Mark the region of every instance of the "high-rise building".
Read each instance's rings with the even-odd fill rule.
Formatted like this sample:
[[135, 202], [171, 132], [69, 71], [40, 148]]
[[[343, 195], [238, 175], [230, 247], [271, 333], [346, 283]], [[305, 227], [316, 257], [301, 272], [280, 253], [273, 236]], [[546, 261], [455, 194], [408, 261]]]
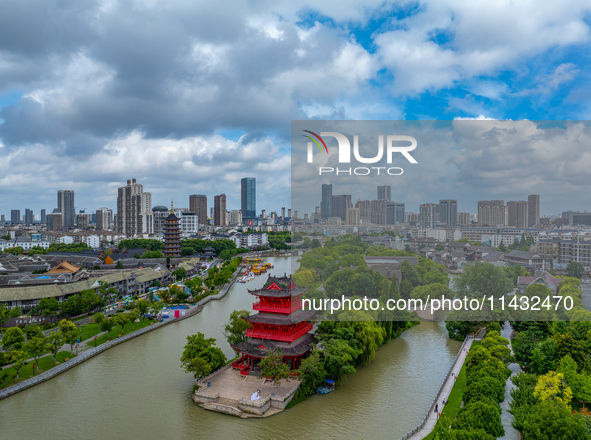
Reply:
[[528, 227], [528, 201], [507, 201], [507, 225], [522, 228]]
[[320, 207], [320, 213], [322, 219], [327, 219], [332, 216], [332, 184], [322, 184], [322, 195]]
[[405, 223], [405, 203], [390, 202], [386, 202], [386, 219], [385, 224], [393, 225], [394, 224]]
[[16, 210], [11, 210], [11, 224], [13, 224], [13, 225], [21, 223], [21, 218], [20, 209]]
[[337, 217], [341, 218], [342, 222], [346, 222], [346, 217], [347, 209], [352, 208], [351, 199], [351, 195], [332, 195], [332, 208], [331, 217]]
[[433, 203], [427, 203], [425, 204], [420, 204], [419, 209], [419, 225], [421, 229], [433, 228], [435, 226], [437, 219], [437, 209], [438, 205]]
[[386, 200], [391, 201], [391, 186], [387, 185], [383, 186], [377, 186], [377, 199], [380, 200]]
[[241, 178], [241, 208], [243, 219], [244, 221], [256, 218], [256, 178], [252, 177]]
[[214, 225], [219, 226], [225, 226], [227, 223], [226, 199], [226, 195], [224, 194], [214, 196]]
[[528, 222], [527, 227], [535, 227], [540, 224], [540, 195], [528, 195], [528, 202], [527, 200], [528, 208]]
[[507, 208], [503, 200], [491, 200], [489, 201], [478, 201], [478, 224], [482, 226], [506, 226], [508, 221], [508, 215]]
[[6, 221], [5, 219], [5, 215], [3, 214], [1, 214], [0, 217], [0, 224], [4, 225]]
[[232, 210], [231, 212], [230, 210], [229, 221], [230, 225], [234, 226], [241, 225], [242, 223], [242, 212], [239, 210]]
[[112, 221], [112, 210], [105, 207], [99, 208], [96, 212], [96, 230], [110, 230]]
[[87, 229], [89, 224], [89, 214], [87, 214], [83, 212], [80, 213], [76, 215], [76, 220], [77, 228], [80, 229]]
[[360, 225], [361, 219], [360, 214], [360, 210], [357, 208], [349, 208], [347, 209], [346, 220], [346, 225], [350, 225], [355, 226]]
[[57, 194], [57, 207], [58, 211], [62, 213], [63, 228], [73, 228], [75, 225], [75, 221], [76, 217], [75, 212], [74, 191], [70, 190], [59, 190]]
[[189, 208], [190, 212], [196, 213], [198, 217], [198, 221], [200, 225], [207, 225], [208, 223], [207, 196], [205, 195], [195, 194], [197, 195], [190, 195], [189, 200]]
[[118, 189], [117, 208], [117, 213], [115, 223], [115, 227], [117, 231], [129, 237], [140, 235], [153, 233], [153, 220], [151, 208], [151, 193], [143, 191], [143, 185], [137, 183], [135, 178], [127, 181], [127, 185]]
[[285, 219], [285, 217], [286, 209], [287, 208], [283, 207], [281, 209], [281, 217], [284, 221]]
[[449, 226], [457, 226], [457, 200], [440, 200], [439, 207], [439, 219], [440, 223]]
[[63, 217], [62, 213], [57, 211], [57, 208], [54, 212], [47, 215], [47, 230], [52, 231], [58, 231], [62, 229]]
[[46, 224], [46, 209], [41, 209], [40, 216], [40, 223], [42, 224]]
[[25, 209], [25, 217], [24, 223], [27, 225], [33, 225], [34, 221], [34, 217], [33, 212], [31, 209]]
[[459, 212], [457, 215], [457, 225], [462, 226], [468, 226], [471, 224], [470, 219], [470, 213], [466, 212]]

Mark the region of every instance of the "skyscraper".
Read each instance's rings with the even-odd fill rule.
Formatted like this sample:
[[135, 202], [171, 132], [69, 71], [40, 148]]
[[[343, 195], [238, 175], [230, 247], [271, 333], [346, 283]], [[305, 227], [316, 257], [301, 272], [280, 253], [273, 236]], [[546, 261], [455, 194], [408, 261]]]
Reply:
[[420, 204], [419, 209], [419, 221], [421, 229], [433, 228], [436, 222], [437, 214], [437, 204], [431, 203], [424, 204]]
[[20, 219], [21, 214], [20, 213], [20, 209], [16, 210], [11, 210], [11, 224], [13, 225], [21, 223], [21, 217]]
[[74, 195], [74, 191], [70, 190], [60, 190], [57, 194], [57, 207], [58, 211], [62, 213], [63, 228], [73, 228], [75, 225], [75, 210]]
[[241, 179], [241, 209], [244, 223], [251, 219], [257, 218], [256, 211], [256, 178], [252, 177], [248, 177]]
[[387, 185], [383, 185], [385, 186], [377, 186], [377, 199], [380, 200], [386, 200], [391, 201], [391, 186]]
[[227, 223], [226, 197], [226, 195], [224, 194], [214, 196], [214, 225], [219, 226], [225, 226]]
[[536, 227], [540, 222], [540, 195], [528, 195], [528, 222], [527, 227]]
[[320, 213], [322, 219], [327, 219], [332, 216], [332, 184], [322, 184], [322, 197], [320, 207]]
[[208, 223], [207, 196], [205, 195], [195, 194], [197, 195], [190, 195], [189, 200], [189, 208], [190, 212], [196, 213], [198, 217], [198, 221], [200, 225], [207, 225]]
[[507, 211], [504, 200], [492, 200], [488, 201], [478, 201], [478, 224], [484, 226], [506, 226], [508, 218]]
[[507, 225], [516, 227], [523, 228], [528, 226], [528, 201], [507, 201], [507, 216], [508, 218]]
[[31, 209], [25, 209], [25, 224], [28, 225], [33, 225], [34, 221], [34, 217], [33, 212]]
[[40, 213], [40, 223], [42, 224], [46, 224], [46, 209], [42, 209]]
[[96, 230], [107, 230], [111, 229], [112, 215], [112, 210], [105, 207], [106, 208], [99, 208], [96, 212]]
[[457, 200], [440, 200], [439, 207], [439, 215], [440, 223], [450, 226], [457, 226]]
[[151, 193], [143, 191], [143, 185], [137, 183], [135, 178], [127, 181], [127, 185], [118, 189], [117, 208], [115, 227], [117, 231], [129, 237], [145, 234], [153, 233], [153, 218], [151, 208]]

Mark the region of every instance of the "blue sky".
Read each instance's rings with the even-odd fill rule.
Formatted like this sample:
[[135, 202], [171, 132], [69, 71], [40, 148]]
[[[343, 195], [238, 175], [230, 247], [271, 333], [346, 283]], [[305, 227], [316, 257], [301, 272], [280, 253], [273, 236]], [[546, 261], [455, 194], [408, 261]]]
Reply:
[[[315, 119], [407, 120], [473, 118], [548, 120], [585, 120], [591, 117], [590, 46], [591, 5], [586, 1], [544, 2], [383, 1], [235, 2], [229, 11], [208, 2], [99, 1], [89, 2], [48, 0], [41, 5], [12, 0], [0, 3], [0, 213], [9, 214], [10, 209], [54, 209], [57, 189], [75, 189], [77, 206], [93, 210], [103, 206], [115, 208], [117, 187], [134, 177], [152, 193], [154, 204], [188, 205], [188, 194], [227, 194], [229, 210], [239, 208], [240, 177], [257, 176], [257, 209], [277, 210], [290, 204], [290, 120]], [[568, 185], [568, 197], [554, 193], [542, 199], [542, 213], [554, 214], [563, 209], [591, 209], [586, 187], [577, 180]], [[426, 189], [407, 202], [410, 209], [440, 196]], [[547, 165], [550, 156], [535, 154], [531, 167]], [[455, 179], [462, 185], [462, 168], [455, 167]], [[465, 209], [474, 212], [470, 198]]]

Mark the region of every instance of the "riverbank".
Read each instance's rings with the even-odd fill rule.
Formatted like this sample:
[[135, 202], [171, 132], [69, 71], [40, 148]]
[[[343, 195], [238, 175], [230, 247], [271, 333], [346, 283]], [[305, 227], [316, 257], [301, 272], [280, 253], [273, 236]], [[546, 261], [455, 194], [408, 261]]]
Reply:
[[1, 400], [39, 384], [51, 379], [105, 351], [110, 348], [154, 330], [168, 324], [186, 319], [195, 315], [202, 311], [205, 304], [213, 300], [219, 300], [224, 298], [232, 285], [237, 279], [241, 272], [241, 268], [238, 268], [231, 280], [222, 287], [218, 294], [208, 296], [198, 302], [187, 310], [185, 314], [175, 318], [164, 319], [166, 320], [156, 323], [109, 341], [98, 341], [101, 343], [96, 347], [91, 347], [87, 350], [73, 358], [69, 359], [54, 367], [44, 371], [36, 376], [30, 378], [13, 385], [0, 389], [0, 400]]

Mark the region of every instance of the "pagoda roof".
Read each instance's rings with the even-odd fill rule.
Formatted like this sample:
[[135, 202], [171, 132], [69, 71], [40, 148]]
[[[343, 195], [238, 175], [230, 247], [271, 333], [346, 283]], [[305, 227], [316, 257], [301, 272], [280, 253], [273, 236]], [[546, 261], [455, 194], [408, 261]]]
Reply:
[[284, 315], [271, 313], [259, 313], [242, 318], [247, 321], [253, 323], [287, 325], [296, 324], [301, 322], [310, 320], [314, 316], [315, 312], [314, 310], [306, 310], [300, 309], [288, 315]]
[[255, 290], [247, 290], [253, 295], [271, 297], [289, 297], [298, 296], [306, 292], [309, 289], [296, 286], [291, 276], [276, 277], [269, 275], [268, 279], [262, 288]]
[[315, 342], [315, 336], [311, 333], [307, 333], [287, 347], [278, 344], [274, 341], [265, 339], [260, 342], [254, 342], [251, 340], [239, 343], [232, 347], [243, 353], [256, 357], [262, 358], [268, 356], [271, 351], [275, 349], [279, 349], [283, 356], [298, 356], [303, 354], [310, 350], [311, 343]]

